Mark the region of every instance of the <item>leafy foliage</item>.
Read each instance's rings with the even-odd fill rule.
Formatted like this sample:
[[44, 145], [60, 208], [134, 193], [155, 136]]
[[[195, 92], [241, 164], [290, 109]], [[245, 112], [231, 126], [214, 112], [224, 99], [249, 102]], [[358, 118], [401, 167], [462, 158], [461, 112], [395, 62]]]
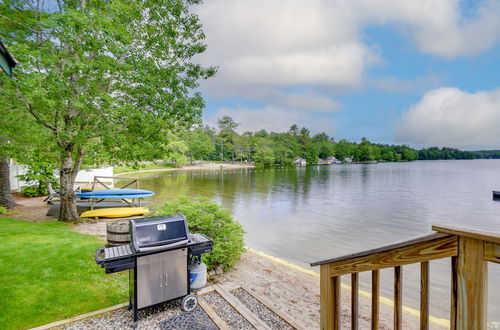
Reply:
[[48, 188], [46, 183], [49, 182], [54, 189], [58, 189], [59, 185], [59, 180], [54, 174], [55, 170], [56, 170], [55, 166], [48, 165], [44, 164], [35, 164], [30, 166], [25, 174], [17, 176], [23, 181], [27, 182], [27, 186], [22, 187], [21, 194], [27, 197], [35, 197], [44, 195], [48, 194]]
[[[292, 125], [288, 132], [279, 133], [262, 130], [240, 134], [235, 131], [238, 125], [228, 116], [224, 116], [218, 123], [218, 131], [209, 127], [199, 128], [184, 137], [188, 142], [189, 151], [196, 160], [239, 160], [254, 161], [257, 166], [286, 165], [291, 165], [298, 156], [306, 159], [309, 164], [316, 164], [319, 158], [324, 159], [333, 156], [342, 161], [349, 159], [358, 162], [385, 161], [409, 161], [418, 159], [418, 152], [406, 145], [401, 146], [393, 145], [375, 144], [364, 138], [359, 143], [342, 140], [337, 142], [325, 133], [321, 133], [311, 136], [309, 129]], [[204, 152], [200, 151], [202, 145], [206, 145], [208, 149]], [[215, 145], [215, 152], [210, 152]]]
[[7, 208], [3, 206], [0, 206], [0, 215], [2, 215], [6, 213], [7, 212]]
[[[182, 147], [170, 138], [200, 122], [204, 102], [199, 92], [195, 91], [199, 80], [213, 76], [215, 68], [206, 68], [192, 61], [192, 57], [205, 51], [204, 36], [198, 17], [190, 12], [191, 5], [200, 2], [196, 0], [94, 1], [61, 1], [35, 2], [28, 0], [6, 0], [0, 3], [1, 23], [0, 37], [21, 64], [16, 71], [16, 79], [0, 78], [2, 89], [2, 115], [7, 108], [21, 111], [51, 136], [49, 144], [55, 151], [60, 164], [61, 190], [61, 216], [65, 221], [77, 216], [72, 190], [76, 174], [83, 164], [91, 165], [164, 159], [178, 162], [184, 159], [167, 159]], [[18, 129], [16, 121], [8, 121], [13, 130]]]
[[191, 199], [187, 197], [182, 197], [175, 201], [167, 203], [156, 209], [152, 210], [151, 215], [163, 215], [177, 213], [183, 214], [187, 218], [190, 231], [203, 234], [210, 238], [214, 241], [214, 247], [212, 252], [203, 256], [203, 261], [206, 263], [209, 270], [214, 269], [220, 265], [223, 269], [227, 269], [234, 265], [244, 251], [244, 242], [243, 238], [244, 232], [240, 224], [233, 219], [229, 211], [209, 199], [203, 198], [197, 198]]
[[450, 159], [486, 159], [491, 158], [500, 159], [500, 150], [490, 150], [468, 151], [464, 151], [457, 149], [444, 147], [444, 148], [431, 147], [419, 151], [419, 159], [425, 160]]

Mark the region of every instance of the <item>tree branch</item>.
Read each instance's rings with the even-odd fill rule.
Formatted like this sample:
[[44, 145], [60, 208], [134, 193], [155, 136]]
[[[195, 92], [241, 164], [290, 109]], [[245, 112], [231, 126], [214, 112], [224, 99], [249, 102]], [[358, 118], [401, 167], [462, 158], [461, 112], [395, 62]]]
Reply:
[[76, 179], [76, 176], [78, 172], [80, 169], [82, 163], [84, 152], [84, 150], [82, 146], [79, 146], [77, 149], [77, 154], [76, 159], [73, 166], [72, 170], [72, 174]]
[[21, 96], [19, 92], [17, 91], [18, 96], [22, 99], [23, 103], [25, 104], [27, 108], [29, 113], [34, 117], [36, 122], [41, 125], [53, 131], [55, 133], [54, 134], [58, 135], [58, 131], [57, 128], [44, 122], [36, 113], [32, 108], [32, 105], [23, 98]]

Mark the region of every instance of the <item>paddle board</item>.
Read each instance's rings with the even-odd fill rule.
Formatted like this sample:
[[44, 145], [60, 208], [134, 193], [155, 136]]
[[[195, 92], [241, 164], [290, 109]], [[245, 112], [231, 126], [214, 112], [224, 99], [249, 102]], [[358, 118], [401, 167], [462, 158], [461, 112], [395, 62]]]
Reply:
[[78, 197], [84, 198], [103, 199], [125, 199], [142, 198], [154, 196], [154, 192], [146, 190], [136, 189], [107, 189], [105, 190], [98, 190], [87, 192], [82, 192], [74, 194]]
[[140, 207], [130, 207], [126, 208], [105, 208], [94, 210], [86, 211], [81, 214], [80, 217], [85, 218], [94, 218], [98, 217], [109, 218], [118, 218], [132, 216], [143, 215], [149, 212], [148, 208]]

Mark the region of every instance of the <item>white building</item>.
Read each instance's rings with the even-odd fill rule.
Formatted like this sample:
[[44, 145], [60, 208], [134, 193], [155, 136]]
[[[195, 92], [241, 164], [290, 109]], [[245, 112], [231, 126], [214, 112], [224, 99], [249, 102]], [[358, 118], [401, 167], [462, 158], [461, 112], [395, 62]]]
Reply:
[[307, 162], [306, 159], [299, 157], [297, 157], [294, 161], [294, 165], [299, 166], [305, 166]]

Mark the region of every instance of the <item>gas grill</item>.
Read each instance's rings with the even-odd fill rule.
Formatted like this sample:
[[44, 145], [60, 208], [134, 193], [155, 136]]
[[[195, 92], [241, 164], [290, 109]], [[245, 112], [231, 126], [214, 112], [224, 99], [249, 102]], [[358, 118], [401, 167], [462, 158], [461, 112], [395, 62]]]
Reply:
[[202, 254], [212, 251], [213, 241], [201, 234], [189, 234], [186, 218], [181, 214], [174, 215], [153, 217], [130, 220], [131, 244], [99, 249], [95, 255], [95, 261], [104, 269], [107, 274], [129, 270], [129, 291], [130, 303], [129, 308], [133, 309], [134, 315], [134, 322], [137, 321], [138, 310], [157, 305], [174, 299], [183, 298], [182, 308], [187, 311], [192, 310], [197, 306], [197, 298], [190, 294], [189, 273], [190, 258], [200, 258]]

